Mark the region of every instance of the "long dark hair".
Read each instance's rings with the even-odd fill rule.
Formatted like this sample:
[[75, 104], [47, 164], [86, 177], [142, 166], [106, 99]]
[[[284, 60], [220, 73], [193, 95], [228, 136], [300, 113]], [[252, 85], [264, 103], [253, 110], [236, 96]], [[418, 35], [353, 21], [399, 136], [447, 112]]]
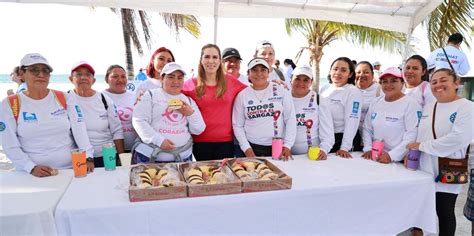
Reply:
[[410, 57], [406, 60], [406, 63], [411, 60], [418, 60], [422, 66], [422, 68], [424, 72], [423, 76], [421, 77], [422, 81], [429, 81], [429, 74], [427, 68], [427, 62], [422, 56], [418, 55], [414, 55]]
[[[338, 58], [332, 62], [331, 67], [330, 65], [330, 70], [331, 70], [333, 65], [338, 61], [343, 61], [347, 63], [349, 69], [352, 74], [348, 79], [347, 83], [350, 84], [355, 85], [355, 69], [351, 59], [350, 59], [346, 57], [340, 57]], [[328, 77], [329, 84], [330, 83], [332, 83], [331, 76], [329, 72]]]

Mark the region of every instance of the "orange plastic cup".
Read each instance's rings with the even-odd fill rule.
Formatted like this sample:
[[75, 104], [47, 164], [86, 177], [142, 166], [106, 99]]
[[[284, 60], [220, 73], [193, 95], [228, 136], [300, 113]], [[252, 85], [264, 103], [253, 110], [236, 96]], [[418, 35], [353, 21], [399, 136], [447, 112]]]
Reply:
[[72, 165], [73, 167], [75, 177], [83, 177], [87, 175], [86, 153], [84, 150], [77, 149], [73, 149], [71, 152]]

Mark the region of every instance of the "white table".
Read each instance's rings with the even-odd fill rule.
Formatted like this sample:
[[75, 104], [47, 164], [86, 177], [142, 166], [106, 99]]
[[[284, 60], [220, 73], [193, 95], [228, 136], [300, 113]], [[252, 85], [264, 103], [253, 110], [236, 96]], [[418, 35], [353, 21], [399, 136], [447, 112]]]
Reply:
[[56, 176], [41, 178], [36, 177], [24, 172], [12, 172], [0, 173], [0, 235], [57, 235], [53, 213], [60, 199], [73, 177], [73, 170], [59, 170], [59, 174]]
[[418, 227], [428, 232], [436, 232], [435, 193], [433, 178], [424, 172], [407, 170], [399, 164], [381, 164], [359, 158], [347, 159], [331, 156], [327, 161], [311, 161], [302, 156], [297, 156], [294, 161], [284, 162], [273, 162], [293, 178], [293, 188], [289, 190], [194, 198], [190, 198], [131, 203], [125, 190], [117, 187], [118, 183], [124, 181], [125, 175], [121, 170], [107, 172], [102, 169], [85, 178], [73, 180], [57, 207], [55, 216], [59, 235], [83, 235], [87, 234], [104, 235], [153, 235], [182, 234], [190, 235], [205, 234], [264, 234], [279, 235], [317, 234], [324, 235], [336, 234], [357, 235], [393, 235], [412, 227]]

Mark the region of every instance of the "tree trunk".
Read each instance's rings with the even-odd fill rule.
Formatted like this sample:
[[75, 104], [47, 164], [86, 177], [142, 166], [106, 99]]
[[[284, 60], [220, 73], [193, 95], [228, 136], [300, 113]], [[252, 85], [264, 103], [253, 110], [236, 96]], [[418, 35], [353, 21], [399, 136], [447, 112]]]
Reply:
[[121, 9], [122, 17], [122, 28], [124, 40], [125, 49], [126, 57], [126, 65], [128, 78], [129, 80], [133, 80], [134, 79], [134, 75], [133, 58], [131, 47], [131, 38], [129, 33], [127, 29], [126, 28], [127, 23], [124, 21], [126, 21], [126, 17], [124, 17], [125, 11], [125, 9]]
[[313, 81], [312, 90], [316, 92], [317, 93], [319, 93], [321, 76], [320, 75], [320, 64], [322, 57], [323, 52], [322, 51], [322, 47], [318, 46], [319, 47], [310, 47], [310, 56], [311, 64], [313, 72], [313, 76], [314, 80]]

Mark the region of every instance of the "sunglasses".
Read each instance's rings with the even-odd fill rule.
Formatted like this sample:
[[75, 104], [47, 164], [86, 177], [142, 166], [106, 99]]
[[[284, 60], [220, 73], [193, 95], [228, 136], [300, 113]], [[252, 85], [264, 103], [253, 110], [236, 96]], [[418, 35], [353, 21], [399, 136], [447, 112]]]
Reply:
[[52, 71], [48, 68], [46, 67], [42, 68], [38, 67], [25, 67], [24, 69], [28, 71], [34, 75], [36, 76], [40, 75], [41, 71], [44, 74], [49, 76], [50, 75]]
[[78, 72], [74, 72], [73, 75], [73, 77], [80, 78], [84, 77], [88, 78], [92, 78], [93, 76], [93, 74], [89, 72], [85, 73]]

